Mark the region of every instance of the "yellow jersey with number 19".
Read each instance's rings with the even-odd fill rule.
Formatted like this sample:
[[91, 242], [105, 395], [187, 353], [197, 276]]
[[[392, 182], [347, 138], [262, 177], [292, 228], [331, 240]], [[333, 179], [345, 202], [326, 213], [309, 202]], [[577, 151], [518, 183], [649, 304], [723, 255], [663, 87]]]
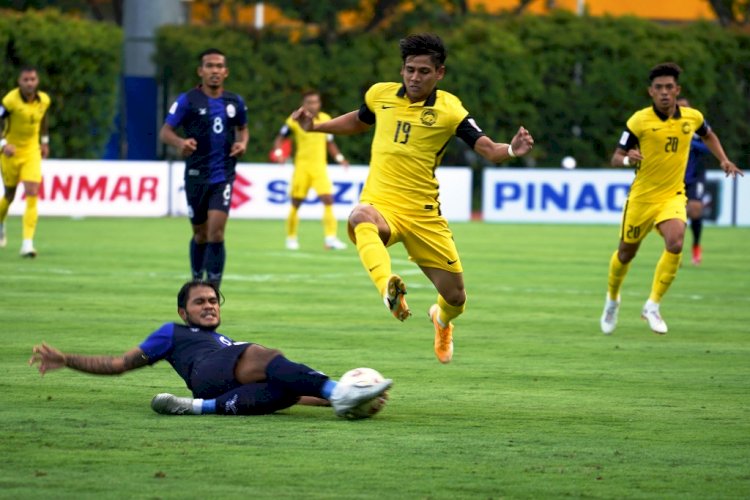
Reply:
[[361, 202], [385, 205], [399, 213], [422, 213], [439, 212], [438, 187], [435, 171], [443, 156], [449, 141], [468, 114], [458, 98], [450, 93], [435, 89], [425, 101], [410, 103], [402, 83], [379, 83], [372, 86], [365, 94], [365, 104], [360, 111], [360, 119], [366, 114], [365, 123], [376, 124], [371, 150], [370, 171], [361, 195]]
[[19, 150], [19, 154], [31, 150], [39, 150], [41, 121], [50, 105], [50, 97], [45, 93], [38, 90], [35, 99], [30, 102], [25, 100], [19, 88], [15, 88], [3, 97], [0, 108], [0, 116], [5, 116], [5, 125], [4, 136], [7, 141]]
[[685, 107], [677, 107], [674, 115], [669, 117], [661, 113], [652, 106], [638, 111], [627, 121], [627, 130], [622, 134], [619, 147], [626, 150], [638, 147], [644, 158], [636, 168], [636, 175], [630, 190], [629, 199], [642, 202], [661, 202], [685, 193], [684, 178], [692, 138], [694, 133], [704, 137], [709, 130], [700, 111]]

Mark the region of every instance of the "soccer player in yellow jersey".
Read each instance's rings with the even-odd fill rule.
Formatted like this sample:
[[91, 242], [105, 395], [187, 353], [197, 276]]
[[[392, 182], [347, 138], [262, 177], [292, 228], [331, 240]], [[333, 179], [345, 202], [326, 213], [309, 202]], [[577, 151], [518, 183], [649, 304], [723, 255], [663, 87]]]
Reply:
[[19, 181], [23, 182], [26, 199], [26, 208], [22, 219], [23, 229], [23, 240], [20, 252], [22, 257], [34, 257], [38, 254], [33, 245], [33, 240], [38, 219], [38, 194], [41, 181], [41, 159], [49, 156], [49, 143], [47, 113], [51, 101], [47, 94], [38, 90], [39, 80], [37, 71], [34, 67], [26, 66], [21, 69], [18, 81], [18, 87], [4, 96], [0, 105], [0, 164], [5, 192], [4, 197], [0, 199], [0, 247], [5, 247], [7, 243], [5, 223], [9, 208], [14, 199]]
[[[274, 145], [274, 156], [277, 161], [283, 164], [282, 141], [291, 135], [294, 141], [294, 171], [290, 187], [291, 207], [286, 223], [287, 234], [286, 247], [291, 250], [299, 250], [299, 244], [297, 235], [299, 222], [298, 211], [311, 187], [315, 190], [324, 206], [323, 224], [325, 248], [332, 250], [343, 250], [347, 246], [337, 238], [337, 223], [333, 210], [333, 186], [327, 171], [327, 151], [340, 164], [347, 167], [348, 163], [333, 140], [333, 136], [307, 132], [301, 128], [297, 122], [289, 117], [277, 136]], [[329, 115], [321, 111], [321, 99], [318, 91], [308, 91], [303, 94], [302, 106], [313, 118], [313, 124], [321, 123], [331, 119]]]
[[727, 157], [717, 136], [705, 122], [702, 114], [697, 109], [678, 106], [676, 101], [681, 89], [678, 82], [681, 68], [673, 63], [662, 63], [651, 69], [649, 76], [650, 84], [648, 90], [654, 104], [633, 114], [628, 121], [611, 161], [614, 167], [634, 165], [636, 173], [623, 212], [619, 246], [610, 259], [607, 296], [600, 324], [603, 334], [611, 334], [616, 327], [620, 303], [620, 288], [643, 239], [655, 227], [664, 240], [665, 248], [656, 266], [651, 293], [642, 310], [642, 317], [656, 334], [667, 334], [667, 326], [660, 314], [660, 301], [674, 280], [680, 264], [686, 223], [686, 200], [684, 176], [693, 134], [697, 133], [719, 162], [726, 175], [744, 174]]
[[369, 174], [358, 205], [349, 216], [349, 236], [355, 243], [363, 265], [391, 313], [402, 322], [412, 314], [405, 301], [406, 287], [403, 280], [391, 271], [391, 261], [386, 247], [399, 242], [404, 244], [411, 258], [422, 270], [438, 290], [437, 303], [430, 308], [429, 314], [435, 330], [434, 347], [438, 361], [450, 363], [453, 353], [453, 320], [464, 311], [466, 296], [460, 259], [449, 226], [440, 211], [439, 191], [435, 173], [451, 137], [456, 135], [486, 159], [495, 162], [526, 154], [533, 146], [533, 137], [521, 126], [509, 144], [496, 143], [484, 134], [456, 96], [436, 88], [445, 73], [446, 49], [438, 35], [424, 33], [405, 37], [400, 43], [402, 62], [401, 83], [377, 83], [368, 90], [361, 108], [324, 123], [314, 124], [310, 115], [302, 107], [292, 115], [307, 130], [338, 134], [351, 134], [365, 132], [375, 125]]

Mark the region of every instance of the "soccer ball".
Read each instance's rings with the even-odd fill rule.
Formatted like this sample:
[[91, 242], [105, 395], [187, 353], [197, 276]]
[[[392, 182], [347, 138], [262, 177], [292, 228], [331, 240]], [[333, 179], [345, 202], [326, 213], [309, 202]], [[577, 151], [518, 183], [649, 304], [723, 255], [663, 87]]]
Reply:
[[[338, 383], [355, 385], [370, 385], [382, 382], [384, 378], [379, 372], [370, 368], [363, 367], [353, 369], [347, 372], [339, 379]], [[348, 411], [345, 417], [349, 419], [357, 419], [370, 418], [379, 412], [386, 404], [388, 397], [387, 391], [381, 395], [368, 401], [362, 403]]]

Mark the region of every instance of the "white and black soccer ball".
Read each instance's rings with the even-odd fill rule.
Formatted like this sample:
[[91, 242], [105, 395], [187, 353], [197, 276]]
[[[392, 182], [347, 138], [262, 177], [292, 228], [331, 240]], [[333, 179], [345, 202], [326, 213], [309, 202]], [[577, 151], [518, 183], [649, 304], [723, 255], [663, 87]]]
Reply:
[[[379, 372], [373, 369], [364, 367], [360, 367], [351, 370], [347, 372], [339, 379], [338, 383], [363, 386], [372, 385], [383, 382], [385, 379]], [[388, 396], [387, 391], [381, 395], [368, 401], [362, 403], [348, 411], [345, 417], [349, 419], [360, 419], [369, 418], [380, 412], [387, 402]]]

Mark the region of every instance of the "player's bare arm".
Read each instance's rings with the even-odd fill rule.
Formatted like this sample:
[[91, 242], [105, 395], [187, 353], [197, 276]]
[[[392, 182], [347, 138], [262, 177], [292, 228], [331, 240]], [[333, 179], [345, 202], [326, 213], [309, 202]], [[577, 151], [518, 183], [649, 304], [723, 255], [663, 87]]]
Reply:
[[178, 135], [172, 126], [164, 124], [161, 129], [159, 135], [161, 141], [177, 149], [183, 157], [190, 156], [197, 148], [197, 141], [193, 138], [183, 138]]
[[242, 126], [236, 127], [237, 137], [236, 141], [232, 144], [230, 152], [230, 157], [239, 157], [243, 155], [246, 151], [247, 145], [249, 138], [249, 132], [247, 126]]
[[46, 159], [49, 155], [49, 132], [48, 123], [47, 112], [45, 112], [40, 125], [41, 144], [40, 146], [41, 150], [42, 158]]
[[519, 127], [519, 129], [511, 140], [510, 144], [502, 143], [496, 143], [486, 136], [479, 137], [474, 146], [474, 150], [486, 159], [495, 163], [499, 163], [513, 157], [522, 156], [528, 153], [533, 148], [534, 140], [528, 130], [523, 127]]
[[86, 373], [102, 375], [118, 375], [130, 370], [142, 367], [148, 364], [148, 358], [140, 348], [135, 348], [120, 356], [92, 356], [73, 354], [67, 354], [43, 342], [41, 345], [34, 346], [30, 360], [29, 365], [39, 364], [38, 369], [43, 376], [46, 372], [66, 367]]
[[370, 125], [360, 121], [358, 117], [359, 111], [357, 110], [350, 112], [323, 123], [313, 124], [313, 116], [307, 111], [301, 107], [292, 114], [292, 118], [298, 122], [303, 130], [308, 131], [327, 133], [338, 135], [352, 135], [365, 132], [370, 129]]
[[329, 140], [327, 143], [327, 147], [329, 155], [339, 164], [343, 166], [343, 167], [348, 169], [349, 163], [341, 152], [334, 140]]
[[2, 142], [2, 147], [0, 147], [0, 152], [8, 157], [12, 157], [15, 152], [15, 148], [12, 144], [8, 143], [1, 133], [5, 128], [4, 118], [0, 115], [0, 142]]
[[639, 150], [635, 148], [628, 150], [627, 151], [621, 148], [617, 148], [614, 153], [611, 159], [611, 165], [614, 167], [623, 167], [632, 165], [638, 162], [643, 160], [644, 158]]
[[704, 143], [720, 163], [720, 166], [727, 176], [736, 177], [737, 174], [744, 177], [744, 172], [735, 165], [727, 156], [717, 135], [713, 131], [709, 129], [708, 133], [702, 137]]

